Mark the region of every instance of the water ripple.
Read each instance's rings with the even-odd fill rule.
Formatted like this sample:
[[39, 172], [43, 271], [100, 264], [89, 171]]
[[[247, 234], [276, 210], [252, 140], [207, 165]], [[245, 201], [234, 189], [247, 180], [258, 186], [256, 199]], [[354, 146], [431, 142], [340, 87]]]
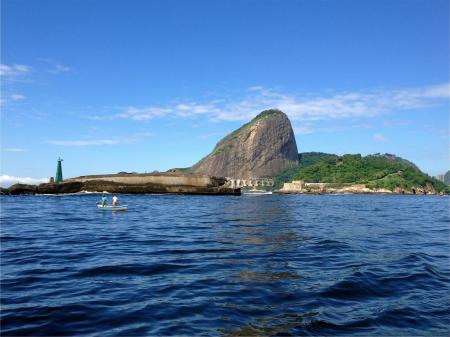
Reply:
[[164, 195], [121, 195], [130, 206], [129, 212], [119, 213], [98, 212], [95, 207], [96, 195], [75, 196], [1, 196], [1, 332], [3, 336], [32, 335], [137, 336], [147, 335], [170, 336], [315, 336], [330, 335], [353, 336], [384, 335], [419, 336], [450, 336], [450, 260], [448, 198], [427, 196], [366, 196], [350, 195], [334, 196], [292, 195], [255, 198]]

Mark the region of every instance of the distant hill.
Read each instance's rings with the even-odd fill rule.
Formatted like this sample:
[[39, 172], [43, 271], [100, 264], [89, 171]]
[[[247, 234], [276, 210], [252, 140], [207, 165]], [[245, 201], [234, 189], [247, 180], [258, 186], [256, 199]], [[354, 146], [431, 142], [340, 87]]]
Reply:
[[330, 158], [337, 158], [338, 156], [334, 154], [325, 153], [321, 152], [305, 152], [298, 154], [299, 161], [299, 165], [296, 167], [290, 168], [281, 172], [277, 175], [270, 177], [275, 179], [275, 184], [274, 189], [280, 189], [284, 183], [292, 180], [298, 173], [300, 169], [305, 168], [309, 166]]
[[354, 155], [347, 155], [326, 159], [301, 169], [294, 175], [293, 180], [302, 180], [308, 182], [317, 182], [341, 184], [351, 183], [354, 184], [364, 184], [370, 188], [385, 188], [391, 190], [398, 188], [409, 190], [420, 188], [432, 188], [438, 192], [449, 190], [448, 186], [437, 180], [422, 172], [412, 163], [399, 157], [392, 155], [383, 155], [377, 154], [364, 157], [358, 154]]
[[325, 153], [321, 152], [305, 152], [303, 153], [299, 153], [299, 168], [304, 168], [324, 160], [327, 159], [333, 158], [337, 158], [338, 156], [334, 154]]
[[239, 179], [254, 178], [278, 174], [286, 169], [298, 166], [298, 159], [297, 146], [291, 124], [288, 118], [282, 111], [275, 109], [271, 109], [262, 112], [248, 123], [242, 126], [228, 135], [218, 142], [211, 154], [207, 156], [190, 168], [190, 172], [214, 176], [229, 177]]

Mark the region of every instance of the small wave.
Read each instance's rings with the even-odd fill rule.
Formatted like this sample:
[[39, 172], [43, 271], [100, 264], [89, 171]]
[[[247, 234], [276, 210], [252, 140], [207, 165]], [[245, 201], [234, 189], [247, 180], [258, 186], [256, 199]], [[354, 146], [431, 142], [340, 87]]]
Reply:
[[[426, 318], [429, 313], [416, 310], [410, 307], [401, 307], [392, 309], [384, 310], [375, 315], [358, 320], [352, 320], [342, 323], [335, 323], [325, 320], [314, 320], [298, 328], [304, 335], [340, 335], [344, 334], [355, 335], [353, 334], [375, 335], [375, 330], [380, 326], [393, 328], [403, 332], [406, 327], [410, 332], [406, 335], [418, 335], [411, 332], [414, 329], [424, 329], [430, 327], [430, 320]], [[392, 335], [399, 335], [393, 332]]]
[[321, 336], [328, 335], [352, 335], [356, 332], [362, 333], [367, 336], [370, 336], [374, 330], [374, 320], [369, 318], [365, 318], [360, 320], [352, 321], [342, 324], [338, 324], [324, 320], [314, 320], [302, 326], [298, 326], [297, 332], [298, 331], [300, 335], [317, 335]]
[[137, 264], [121, 265], [117, 265], [103, 266], [84, 269], [75, 274], [74, 276], [83, 277], [103, 276], [126, 275], [140, 275], [142, 276], [169, 273], [175, 272], [187, 267], [186, 265], [173, 264], [161, 263], [150, 266]]
[[354, 249], [352, 246], [345, 242], [335, 240], [325, 239], [315, 243], [311, 246], [315, 251], [332, 253], [345, 252], [354, 251]]
[[384, 289], [377, 286], [376, 278], [375, 274], [356, 272], [349, 279], [341, 281], [329, 287], [320, 293], [320, 297], [347, 300], [358, 300], [369, 297], [385, 297], [391, 295], [393, 291], [392, 289]]
[[373, 298], [392, 297], [399, 296], [406, 292], [410, 292], [414, 289], [425, 289], [440, 285], [444, 282], [446, 282], [446, 278], [442, 275], [436, 275], [436, 272], [433, 268], [432, 272], [422, 271], [402, 271], [397, 269], [397, 273], [392, 272], [387, 276], [371, 272], [356, 272], [348, 278], [333, 285], [322, 291], [319, 295], [324, 298], [329, 298], [347, 301], [348, 300], [354, 300], [359, 301], [365, 298]]
[[98, 191], [89, 191], [83, 190], [74, 194], [109, 194], [109, 192], [103, 191], [104, 192]]
[[154, 255], [158, 255], [175, 254], [173, 255], [180, 254], [211, 254], [224, 253], [228, 253], [234, 251], [231, 249], [212, 249], [202, 248], [198, 248], [196, 249], [173, 249], [161, 250], [157, 252], [154, 253]]
[[430, 262], [434, 261], [432, 256], [422, 252], [414, 252], [416, 253], [411, 253], [397, 261], [395, 262], [400, 265], [407, 266], [419, 264], [425, 262]]
[[7, 336], [39, 335], [43, 336], [68, 335], [67, 324], [72, 324], [79, 321], [79, 325], [86, 325], [87, 328], [92, 325], [92, 318], [98, 316], [98, 309], [90, 305], [70, 304], [55, 307], [45, 306], [36, 306], [24, 308], [15, 311], [3, 310], [4, 315], [2, 319], [2, 335]]
[[2, 235], [4, 236], [0, 236], [0, 241], [4, 243], [8, 241], [32, 241], [36, 240], [36, 238], [24, 237], [14, 236], [6, 235]]
[[59, 268], [40, 268], [30, 269], [23, 272], [26, 275], [46, 275], [54, 273], [58, 273], [57, 274], [70, 271], [73, 268], [69, 267], [63, 267]]

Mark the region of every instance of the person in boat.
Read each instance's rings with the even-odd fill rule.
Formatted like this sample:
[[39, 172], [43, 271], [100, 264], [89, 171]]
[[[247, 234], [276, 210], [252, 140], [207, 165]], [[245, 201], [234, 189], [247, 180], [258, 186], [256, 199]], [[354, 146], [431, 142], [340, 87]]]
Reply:
[[106, 195], [103, 194], [101, 200], [101, 202], [102, 206], [106, 206], [107, 204], [107, 199]]
[[117, 206], [118, 204], [118, 197], [114, 195], [112, 199], [112, 204], [113, 206]]

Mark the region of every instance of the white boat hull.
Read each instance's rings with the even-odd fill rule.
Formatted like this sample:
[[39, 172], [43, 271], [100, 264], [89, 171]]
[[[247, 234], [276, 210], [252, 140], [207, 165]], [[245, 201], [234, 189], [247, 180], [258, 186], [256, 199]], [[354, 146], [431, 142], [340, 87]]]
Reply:
[[270, 191], [264, 192], [260, 191], [262, 192], [256, 191], [249, 191], [247, 192], [242, 192], [243, 195], [256, 195], [254, 196], [261, 195], [270, 195], [273, 193]]
[[111, 206], [107, 206], [97, 205], [98, 209], [104, 210], [119, 211], [126, 211], [128, 210], [128, 206], [127, 205]]

